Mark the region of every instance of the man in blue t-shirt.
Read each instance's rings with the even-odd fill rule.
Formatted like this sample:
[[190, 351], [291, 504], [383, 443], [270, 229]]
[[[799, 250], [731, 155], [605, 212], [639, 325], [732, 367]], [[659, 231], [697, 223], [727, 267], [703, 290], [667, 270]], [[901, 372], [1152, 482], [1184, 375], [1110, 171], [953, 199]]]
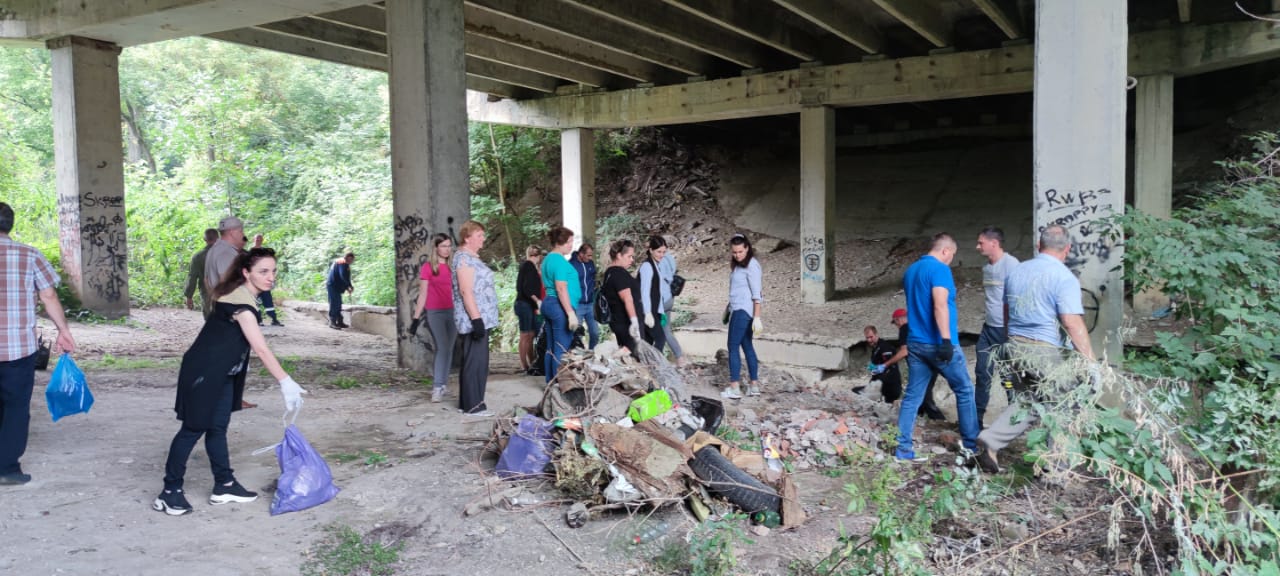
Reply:
[[[1068, 351], [1063, 348], [1059, 327], [1060, 322], [1076, 351], [1089, 360], [1095, 360], [1088, 331], [1083, 320], [1083, 311], [1080, 282], [1064, 264], [1070, 249], [1070, 235], [1064, 227], [1052, 224], [1041, 233], [1038, 256], [1021, 264], [1010, 273], [1005, 284], [1005, 325], [1008, 331], [1008, 349], [1022, 380], [1022, 389], [1033, 391], [1057, 365], [1063, 362]], [[976, 460], [980, 467], [988, 473], [1000, 472], [996, 454], [1025, 431], [1035, 420], [1034, 414], [1026, 415], [1026, 406], [1014, 401], [979, 437], [979, 450]]]
[[941, 233], [934, 236], [929, 252], [908, 268], [903, 281], [910, 330], [908, 336], [908, 382], [898, 419], [899, 435], [895, 457], [901, 460], [920, 461], [913, 449], [914, 423], [930, 380], [939, 374], [946, 378], [956, 398], [959, 427], [964, 449], [976, 451], [976, 440], [979, 430], [974, 402], [974, 389], [969, 377], [963, 352], [954, 342], [958, 335], [954, 280], [949, 267], [955, 256], [957, 244], [949, 234]]

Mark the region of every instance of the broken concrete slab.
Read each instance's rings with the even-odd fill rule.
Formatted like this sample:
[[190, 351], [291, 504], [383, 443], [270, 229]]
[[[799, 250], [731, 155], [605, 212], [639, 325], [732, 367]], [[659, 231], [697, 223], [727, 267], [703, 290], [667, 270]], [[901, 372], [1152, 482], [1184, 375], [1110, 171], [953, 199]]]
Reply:
[[[780, 333], [757, 336], [752, 339], [758, 357], [762, 363], [803, 367], [823, 370], [842, 371], [849, 368], [849, 348], [858, 340], [851, 338], [830, 338], [802, 334]], [[713, 358], [718, 350], [726, 348], [728, 335], [723, 328], [682, 328], [677, 331], [677, 336], [686, 354], [696, 356]]]

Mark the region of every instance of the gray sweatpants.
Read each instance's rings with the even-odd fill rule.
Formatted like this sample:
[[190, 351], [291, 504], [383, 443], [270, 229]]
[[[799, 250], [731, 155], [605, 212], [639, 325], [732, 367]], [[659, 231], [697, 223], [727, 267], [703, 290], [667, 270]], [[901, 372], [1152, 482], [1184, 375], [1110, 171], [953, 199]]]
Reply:
[[1052, 393], [1059, 383], [1050, 379], [1065, 377], [1054, 373], [1065, 361], [1066, 349], [1049, 344], [1014, 336], [1007, 344], [1005, 352], [1010, 360], [1013, 368], [1022, 374], [1022, 389], [1015, 394], [1014, 400], [999, 415], [993, 423], [979, 434], [978, 440], [990, 450], [1001, 450], [1021, 435], [1039, 419], [1028, 408], [1028, 399], [1037, 394]]
[[669, 346], [673, 354], [674, 358], [681, 358], [683, 354], [682, 349], [678, 341], [675, 337], [671, 326], [670, 319], [663, 327], [666, 344]]
[[450, 309], [426, 310], [426, 323], [434, 344], [433, 385], [434, 389], [443, 389], [447, 387], [449, 375], [453, 358], [453, 351], [457, 335], [457, 328], [454, 321], [454, 311]]

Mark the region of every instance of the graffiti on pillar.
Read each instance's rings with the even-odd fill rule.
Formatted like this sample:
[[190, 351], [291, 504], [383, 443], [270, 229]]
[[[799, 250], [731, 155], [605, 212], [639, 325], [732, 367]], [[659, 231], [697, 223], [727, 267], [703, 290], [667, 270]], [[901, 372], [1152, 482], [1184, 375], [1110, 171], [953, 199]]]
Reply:
[[95, 218], [81, 218], [80, 227], [80, 240], [83, 248], [82, 269], [84, 288], [108, 303], [121, 301], [126, 288], [127, 270], [127, 245], [124, 216], [117, 210], [111, 217], [100, 215]]
[[60, 195], [58, 201], [58, 217], [60, 241], [61, 266], [69, 277], [72, 285], [78, 291], [82, 285], [81, 261], [80, 210], [80, 204], [79, 197], [75, 195]]
[[81, 203], [82, 207], [100, 207], [119, 208], [123, 207], [123, 196], [104, 196], [98, 197], [91, 191], [84, 193]]
[[1111, 215], [1113, 203], [1112, 191], [1106, 188], [1072, 191], [1051, 188], [1044, 191], [1037, 201], [1037, 209], [1042, 215], [1043, 224], [1039, 226], [1038, 232], [1043, 232], [1049, 225], [1061, 225], [1067, 229], [1073, 239], [1066, 263], [1073, 270], [1078, 271], [1089, 265], [1106, 265], [1112, 260], [1115, 242], [1108, 230], [1101, 226], [1099, 220]]
[[423, 263], [427, 261], [428, 253], [427, 247], [430, 241], [431, 233], [423, 218], [416, 213], [407, 216], [397, 217], [394, 228], [395, 236], [396, 271], [397, 279], [410, 284], [416, 279]]
[[802, 278], [806, 280], [825, 281], [825, 271], [823, 267], [826, 255], [826, 239], [819, 236], [805, 236], [802, 240], [801, 252], [803, 269]]

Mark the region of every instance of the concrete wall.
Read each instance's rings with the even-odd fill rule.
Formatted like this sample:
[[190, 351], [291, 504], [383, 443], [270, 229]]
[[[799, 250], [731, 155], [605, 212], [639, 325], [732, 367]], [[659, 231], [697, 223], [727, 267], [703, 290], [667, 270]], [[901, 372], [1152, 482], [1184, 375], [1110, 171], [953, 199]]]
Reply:
[[[946, 230], [963, 239], [975, 235], [983, 226], [994, 223], [1006, 231], [1008, 247], [1019, 254], [1032, 251], [1031, 142], [1011, 142], [965, 146], [959, 142], [946, 149], [896, 152], [837, 151], [835, 229], [836, 241], [924, 236]], [[799, 202], [799, 149], [776, 152], [757, 148], [730, 159], [721, 159], [721, 187], [717, 196], [726, 215], [742, 228], [796, 242], [800, 235]]]

